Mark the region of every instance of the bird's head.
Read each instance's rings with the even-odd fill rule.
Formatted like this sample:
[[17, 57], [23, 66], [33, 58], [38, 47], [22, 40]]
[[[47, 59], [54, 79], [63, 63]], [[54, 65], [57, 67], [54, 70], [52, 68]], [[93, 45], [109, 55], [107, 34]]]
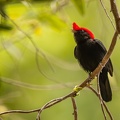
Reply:
[[85, 28], [78, 26], [74, 21], [73, 26], [72, 32], [73, 31], [76, 43], [81, 43], [85, 42], [85, 41], [90, 39], [94, 39], [94, 35], [91, 31], [86, 28]]

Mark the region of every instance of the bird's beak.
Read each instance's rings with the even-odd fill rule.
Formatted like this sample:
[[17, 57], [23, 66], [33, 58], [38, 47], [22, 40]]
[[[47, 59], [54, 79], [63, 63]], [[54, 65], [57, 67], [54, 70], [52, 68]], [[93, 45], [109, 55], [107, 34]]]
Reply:
[[74, 33], [77, 31], [73, 29], [71, 31]]

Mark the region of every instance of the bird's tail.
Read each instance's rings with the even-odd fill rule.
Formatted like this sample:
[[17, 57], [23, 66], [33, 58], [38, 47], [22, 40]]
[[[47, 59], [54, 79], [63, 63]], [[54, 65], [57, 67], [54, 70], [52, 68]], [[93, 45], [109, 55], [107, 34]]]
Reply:
[[103, 69], [99, 76], [99, 79], [100, 91], [102, 98], [104, 101], [108, 102], [112, 100], [112, 93], [109, 81], [108, 77], [107, 70], [103, 68]]

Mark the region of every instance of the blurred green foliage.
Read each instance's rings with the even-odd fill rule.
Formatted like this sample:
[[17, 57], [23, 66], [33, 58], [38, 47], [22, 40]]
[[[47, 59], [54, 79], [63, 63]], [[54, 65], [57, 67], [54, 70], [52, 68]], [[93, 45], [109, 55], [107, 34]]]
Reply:
[[[0, 12], [1, 16], [0, 23], [0, 73], [1, 77], [0, 88], [0, 112], [13, 109], [19, 109], [28, 110], [42, 107], [44, 104], [52, 99], [63, 96], [71, 92], [73, 88], [76, 84], [80, 84], [88, 75], [79, 66], [77, 62], [74, 57], [73, 52], [75, 45], [72, 32], [71, 30], [72, 26], [72, 22], [75, 22], [82, 26], [86, 27], [92, 30], [96, 38], [100, 39], [108, 50], [114, 31], [114, 30], [101, 5], [98, 1], [86, 0], [25, 0], [21, 1], [13, 0], [0, 0]], [[98, 98], [88, 89], [84, 89], [76, 99], [77, 106], [78, 110], [78, 115], [79, 119], [84, 120], [102, 120], [103, 116]], [[120, 75], [120, 65], [119, 63], [120, 59], [119, 55], [120, 53], [119, 49], [120, 43], [119, 40], [111, 57], [114, 67], [114, 77], [110, 79], [111, 84], [113, 91], [113, 100], [107, 104], [113, 116], [116, 120], [120, 119], [119, 113], [120, 109], [119, 100], [120, 102], [120, 81], [119, 83]], [[73, 110], [71, 102], [72, 100], [68, 99], [44, 111], [41, 116], [41, 120], [59, 120], [63, 119], [73, 120]], [[36, 119], [37, 113], [32, 113], [30, 114], [9, 114], [1, 117], [5, 120], [31, 120]], [[112, 18], [112, 13], [109, 13], [110, 10], [109, 1], [105, 0], [104, 3], [106, 9], [111, 17]], [[94, 80], [92, 86], [96, 88], [96, 80]], [[118, 6], [120, 3], [118, 0]]]

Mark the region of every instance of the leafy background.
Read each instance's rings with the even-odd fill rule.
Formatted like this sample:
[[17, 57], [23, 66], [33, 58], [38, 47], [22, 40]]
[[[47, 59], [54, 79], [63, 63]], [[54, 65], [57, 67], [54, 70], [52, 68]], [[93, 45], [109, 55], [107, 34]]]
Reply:
[[[15, 109], [19, 109], [28, 110], [42, 107], [45, 103], [52, 99], [63, 96], [67, 94], [73, 89], [75, 85], [80, 84], [88, 75], [79, 66], [77, 62], [74, 57], [73, 52], [75, 45], [72, 32], [72, 23], [75, 22], [80, 25], [88, 28], [94, 32], [96, 38], [101, 40], [108, 50], [114, 31], [114, 29], [104, 11], [101, 5], [99, 0], [53, 0], [33, 0], [29, 1], [25, 0], [20, 2], [16, 0], [0, 0], [0, 13], [4, 16], [1, 16], [0, 29], [0, 73], [1, 77], [0, 88], [0, 111], [2, 112], [8, 110]], [[76, 99], [78, 111], [78, 115], [79, 119], [84, 120], [99, 120], [103, 119], [103, 116], [98, 98], [88, 89], [84, 89]], [[120, 119], [120, 103], [119, 105], [120, 97], [120, 81], [119, 83], [120, 75], [120, 65], [119, 63], [120, 59], [119, 55], [120, 53], [119, 49], [120, 41], [118, 40], [116, 47], [111, 57], [114, 67], [114, 77], [110, 78], [110, 80], [113, 92], [113, 100], [107, 104], [113, 116], [116, 120]], [[68, 99], [44, 111], [41, 116], [41, 120], [57, 120], [66, 119], [73, 120], [73, 110], [71, 102], [72, 100]], [[15, 120], [13, 119], [22, 120], [32, 120], [36, 118], [36, 112], [31, 114], [10, 114], [0, 117], [6, 120]], [[114, 20], [111, 12], [110, 11], [109, 1], [104, 0], [103, 4], [105, 5], [107, 11], [111, 18], [114, 24]], [[96, 87], [96, 82], [95, 80], [91, 83], [94, 88]], [[4, 12], [10, 17], [8, 19], [4, 14]], [[118, 8], [120, 6], [120, 2], [117, 1]]]

